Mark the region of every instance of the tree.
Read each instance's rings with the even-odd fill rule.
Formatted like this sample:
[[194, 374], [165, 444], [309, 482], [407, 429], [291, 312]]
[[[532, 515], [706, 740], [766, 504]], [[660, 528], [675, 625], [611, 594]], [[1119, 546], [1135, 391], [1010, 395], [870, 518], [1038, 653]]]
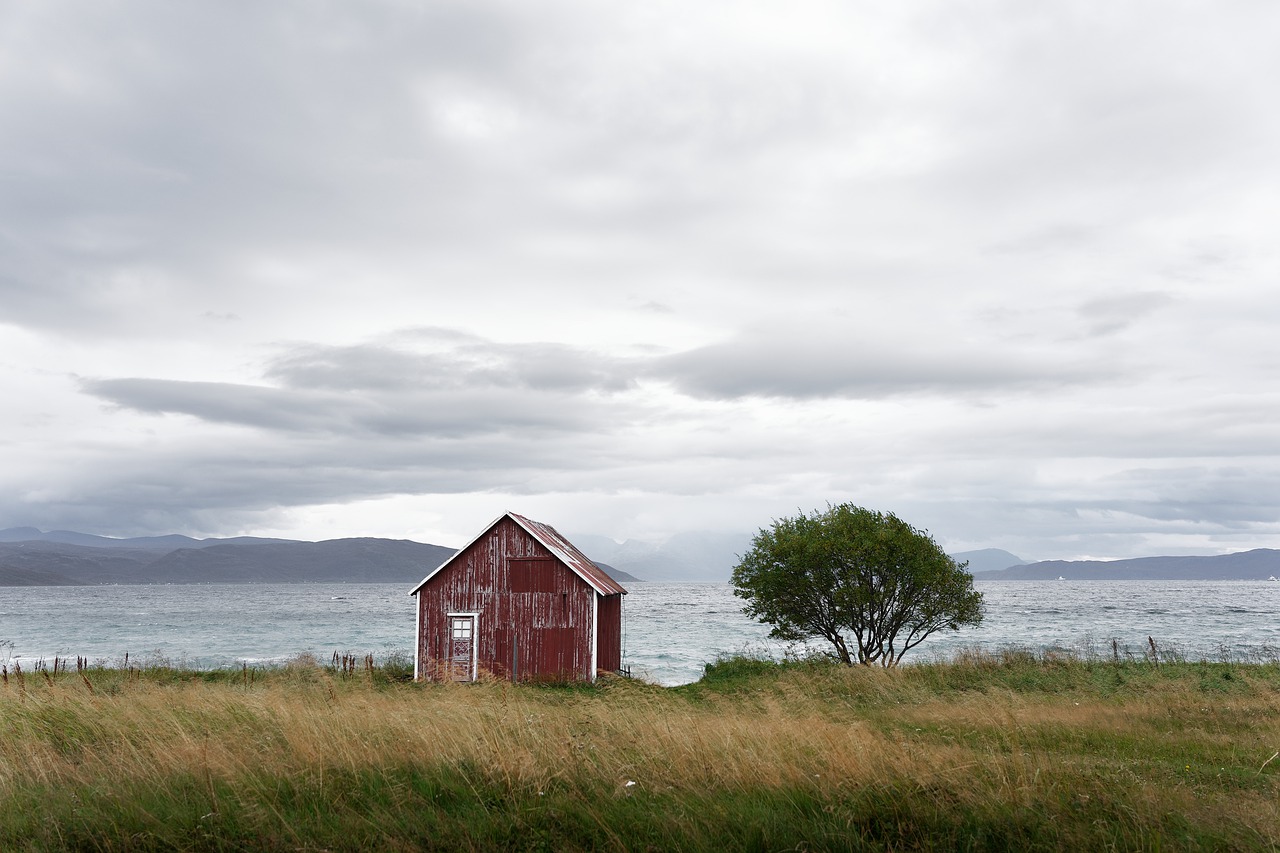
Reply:
[[895, 666], [909, 650], [937, 631], [982, 623], [982, 594], [974, 590], [972, 576], [946, 554], [926, 531], [917, 530], [893, 514], [877, 512], [845, 503], [820, 512], [777, 520], [757, 534], [731, 575], [736, 595], [747, 600], [744, 613], [773, 626], [769, 636], [792, 641], [821, 637], [830, 642], [841, 662]]

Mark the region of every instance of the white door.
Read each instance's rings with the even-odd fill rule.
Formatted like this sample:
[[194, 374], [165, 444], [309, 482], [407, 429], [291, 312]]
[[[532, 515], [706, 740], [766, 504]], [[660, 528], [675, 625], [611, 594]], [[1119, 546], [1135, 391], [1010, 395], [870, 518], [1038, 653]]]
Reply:
[[475, 625], [476, 617], [472, 615], [458, 616], [449, 616], [450, 634], [448, 652], [448, 661], [451, 680], [468, 682], [474, 680], [475, 674]]

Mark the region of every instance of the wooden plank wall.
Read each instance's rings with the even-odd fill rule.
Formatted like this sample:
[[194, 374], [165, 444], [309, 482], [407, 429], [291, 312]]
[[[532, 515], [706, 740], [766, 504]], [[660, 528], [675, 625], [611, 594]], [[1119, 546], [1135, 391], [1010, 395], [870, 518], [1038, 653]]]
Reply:
[[[423, 587], [418, 596], [419, 618], [422, 629], [418, 642], [423, 677], [434, 677], [432, 662], [444, 659], [447, 612], [480, 612], [477, 630], [478, 668], [509, 679], [514, 669], [519, 681], [554, 676], [590, 679], [593, 589], [509, 518], [502, 519], [486, 537], [482, 537]], [[512, 560], [518, 573], [525, 573], [516, 586], [523, 591], [512, 591]]]
[[598, 612], [597, 666], [599, 670], [613, 672], [621, 669], [621, 652], [622, 594], [601, 597]]

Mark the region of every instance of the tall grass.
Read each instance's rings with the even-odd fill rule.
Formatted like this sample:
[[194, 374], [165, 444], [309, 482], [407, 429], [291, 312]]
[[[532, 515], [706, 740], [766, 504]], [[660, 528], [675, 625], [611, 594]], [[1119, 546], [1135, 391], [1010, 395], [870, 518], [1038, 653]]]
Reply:
[[310, 659], [255, 674], [91, 669], [0, 686], [0, 850], [483, 849], [957, 849], [990, 850], [1057, 849], [1275, 850], [1280, 833], [1280, 760], [1266, 762], [1280, 747], [1280, 665], [1063, 660], [1034, 655], [976, 655], [885, 671], [808, 661], [779, 663], [738, 658], [717, 662], [700, 683], [672, 690], [620, 679], [593, 686], [415, 685], [373, 666], [322, 666]]

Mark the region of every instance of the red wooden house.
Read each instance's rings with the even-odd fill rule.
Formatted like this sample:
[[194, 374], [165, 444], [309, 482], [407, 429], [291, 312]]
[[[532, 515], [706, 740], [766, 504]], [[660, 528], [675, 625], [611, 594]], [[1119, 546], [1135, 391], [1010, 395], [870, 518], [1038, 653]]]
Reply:
[[594, 680], [597, 673], [621, 668], [622, 597], [627, 592], [552, 527], [509, 512], [496, 519], [482, 533], [428, 575], [410, 594], [416, 596], [415, 675], [418, 679], [472, 681], [483, 671], [514, 680], [545, 679]]

